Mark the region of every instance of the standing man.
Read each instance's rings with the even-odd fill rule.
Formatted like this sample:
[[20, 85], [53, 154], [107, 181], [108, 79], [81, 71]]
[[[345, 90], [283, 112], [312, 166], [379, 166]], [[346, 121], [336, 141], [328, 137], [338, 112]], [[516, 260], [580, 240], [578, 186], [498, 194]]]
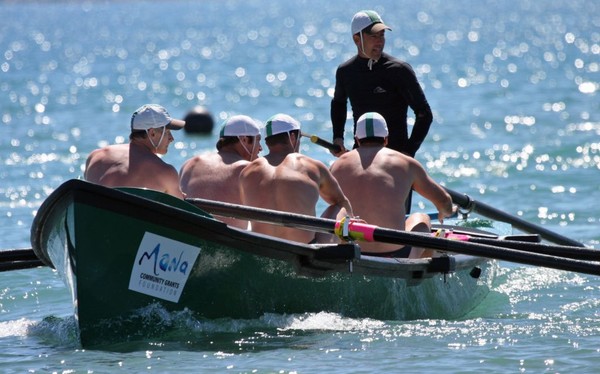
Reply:
[[[355, 139], [358, 147], [340, 156], [332, 165], [331, 172], [338, 181], [343, 191], [352, 203], [356, 215], [370, 224], [401, 230], [424, 232], [430, 232], [431, 224], [429, 216], [423, 213], [414, 213], [405, 219], [404, 201], [412, 188], [433, 203], [438, 210], [440, 222], [453, 213], [452, 200], [448, 193], [430, 177], [418, 161], [399, 152], [386, 147], [388, 140], [388, 129], [385, 119], [377, 113], [365, 113], [358, 119]], [[405, 246], [399, 249], [397, 245], [367, 242], [361, 244], [362, 252], [393, 257], [430, 257], [434, 251], [412, 248]]]
[[[209, 153], [195, 156], [184, 163], [180, 171], [180, 184], [183, 192], [190, 198], [201, 198], [221, 201], [236, 204], [241, 204], [239, 177], [240, 173], [250, 162], [258, 157], [258, 153], [262, 150], [260, 143], [260, 125], [250, 117], [243, 115], [235, 115], [225, 121], [220, 132], [220, 137], [216, 145], [217, 152]], [[219, 217], [219, 219], [231, 226], [247, 229], [249, 221], [228, 217]]]
[[[336, 218], [336, 216], [353, 215], [350, 203], [327, 167], [320, 161], [298, 153], [301, 135], [299, 122], [287, 114], [277, 114], [269, 119], [266, 124], [265, 135], [265, 141], [270, 153], [253, 161], [242, 171], [240, 176], [241, 194], [243, 203], [251, 206], [313, 216], [316, 216], [316, 205], [320, 196], [329, 206], [321, 216], [328, 218]], [[307, 243], [315, 241], [315, 232], [257, 222], [252, 222], [252, 230], [261, 233], [299, 242]]]
[[[351, 23], [352, 36], [358, 52], [355, 56], [337, 67], [335, 91], [331, 104], [331, 119], [333, 127], [333, 142], [341, 146], [341, 151], [333, 155], [339, 156], [346, 151], [343, 138], [347, 111], [347, 102], [349, 98], [352, 109], [354, 121], [354, 134], [356, 130], [356, 122], [361, 115], [367, 112], [377, 112], [383, 116], [389, 125], [389, 141], [387, 147], [413, 157], [416, 153], [427, 134], [433, 118], [431, 110], [414, 72], [410, 65], [383, 52], [385, 44], [385, 31], [390, 29], [376, 12], [371, 10], [364, 10], [355, 14]], [[413, 110], [415, 117], [414, 127], [409, 138], [407, 127], [407, 116], [408, 106]]]
[[84, 178], [88, 181], [110, 187], [135, 187], [152, 189], [170, 194], [179, 198], [184, 197], [179, 185], [177, 170], [171, 165], [163, 161], [158, 155], [163, 155], [167, 153], [169, 145], [174, 140], [170, 130], [178, 130], [184, 127], [185, 122], [171, 117], [164, 107], [156, 104], [146, 104], [136, 110], [132, 116], [130, 126], [131, 130], [129, 144], [119, 144], [111, 145], [92, 151], [86, 161], [86, 166]]

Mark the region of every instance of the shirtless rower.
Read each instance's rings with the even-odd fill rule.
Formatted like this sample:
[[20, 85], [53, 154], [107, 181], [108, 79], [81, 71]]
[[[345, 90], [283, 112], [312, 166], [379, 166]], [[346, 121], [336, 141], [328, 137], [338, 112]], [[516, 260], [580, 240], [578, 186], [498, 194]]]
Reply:
[[[243, 115], [235, 115], [225, 121], [220, 131], [220, 137], [216, 144], [217, 152], [208, 153], [195, 156], [184, 163], [180, 171], [180, 184], [183, 192], [190, 198], [203, 198], [237, 204], [241, 204], [239, 176], [244, 167], [257, 157], [262, 148], [260, 144], [261, 137], [259, 124], [250, 117]], [[229, 217], [218, 217], [224, 222], [232, 226], [245, 229], [248, 227], [248, 221]]]
[[158, 155], [163, 155], [167, 153], [169, 145], [174, 140], [170, 130], [178, 130], [184, 127], [185, 122], [171, 117], [164, 107], [156, 104], [146, 104], [139, 108], [133, 113], [130, 124], [131, 131], [129, 144], [114, 144], [92, 151], [86, 161], [84, 178], [88, 181], [110, 187], [136, 187], [152, 189], [170, 194], [179, 198], [184, 197], [179, 185], [177, 170], [171, 165], [162, 160]]
[[[355, 139], [358, 147], [340, 156], [332, 165], [331, 172], [338, 181], [343, 191], [352, 203], [356, 215], [370, 224], [394, 229], [423, 232], [430, 232], [431, 224], [429, 216], [423, 213], [413, 213], [405, 220], [405, 200], [412, 188], [422, 196], [431, 201], [438, 210], [438, 218], [441, 223], [445, 217], [453, 215], [452, 200], [448, 193], [429, 176], [421, 164], [413, 158], [386, 147], [388, 139], [388, 131], [385, 119], [379, 113], [367, 112], [358, 118]], [[371, 242], [360, 242], [362, 251], [392, 257], [406, 257], [415, 258], [432, 256], [433, 251], [420, 248], [411, 248], [407, 246], [399, 249], [397, 245]]]
[[[267, 121], [265, 131], [265, 141], [269, 150], [268, 154], [253, 161], [241, 172], [240, 179], [242, 200], [244, 204], [257, 207], [314, 216], [316, 215], [316, 205], [320, 196], [330, 206], [320, 215], [325, 218], [335, 218], [347, 215], [353, 215], [350, 203], [342, 191], [339, 185], [325, 164], [298, 152], [301, 139], [300, 124], [297, 120], [286, 114], [277, 114]], [[314, 232], [252, 221], [252, 230], [258, 232], [304, 243], [315, 242], [315, 236]]]

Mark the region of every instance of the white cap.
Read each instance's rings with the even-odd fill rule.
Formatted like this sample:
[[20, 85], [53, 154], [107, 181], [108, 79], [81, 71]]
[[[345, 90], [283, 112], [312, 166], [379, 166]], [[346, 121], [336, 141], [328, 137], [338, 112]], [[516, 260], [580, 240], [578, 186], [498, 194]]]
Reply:
[[235, 136], [256, 136], [260, 135], [260, 128], [259, 124], [250, 117], [245, 115], [236, 115], [231, 117], [224, 122], [220, 131], [220, 137]]
[[378, 113], [374, 112], [367, 112], [360, 116], [357, 122], [355, 136], [359, 139], [370, 137], [380, 137], [384, 138], [388, 136], [388, 130], [386, 122], [383, 116]]
[[273, 116], [266, 122], [266, 137], [267, 137], [281, 133], [288, 132], [295, 130], [300, 130], [300, 122], [288, 115], [279, 113]]
[[382, 19], [376, 11], [370, 10], [363, 10], [358, 12], [353, 16], [351, 24], [351, 30], [353, 35], [358, 33], [362, 31], [372, 25], [373, 25], [370, 30], [366, 30], [370, 33], [376, 33], [382, 30], [387, 29], [391, 31], [391, 28], [384, 24]]
[[173, 130], [179, 130], [185, 126], [185, 122], [181, 120], [173, 119], [169, 114], [164, 107], [156, 104], [146, 104], [136, 110], [133, 114], [131, 120], [131, 130], [149, 130], [147, 129], [166, 127]]

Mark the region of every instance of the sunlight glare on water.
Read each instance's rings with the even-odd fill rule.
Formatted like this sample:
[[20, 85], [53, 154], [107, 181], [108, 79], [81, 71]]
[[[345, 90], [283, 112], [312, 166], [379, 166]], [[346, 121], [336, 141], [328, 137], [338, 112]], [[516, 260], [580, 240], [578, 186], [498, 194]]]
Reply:
[[[174, 117], [181, 118], [196, 104], [208, 108], [218, 126], [206, 137], [179, 132], [164, 159], [178, 168], [192, 155], [214, 150], [220, 123], [233, 114], [247, 114], [262, 122], [277, 112], [289, 113], [302, 121], [302, 130], [331, 140], [330, 101], [334, 91], [336, 67], [357, 52], [350, 36], [350, 17], [365, 6], [376, 9], [393, 31], [386, 32], [386, 51], [412, 65], [435, 115], [429, 134], [416, 156], [433, 178], [446, 186], [530, 222], [595, 247], [600, 245], [599, 175], [600, 163], [600, 77], [600, 3], [591, 0], [410, 2], [385, 0], [373, 3], [299, 1], [279, 2], [225, 0], [217, 2], [162, 1], [0, 2], [0, 125], [5, 136], [0, 143], [0, 206], [3, 221], [0, 230], [3, 248], [29, 248], [30, 224], [43, 200], [65, 180], [82, 177], [87, 154], [100, 146], [128, 142], [130, 114], [142, 104], [152, 102], [164, 105]], [[79, 350], [72, 301], [59, 276], [48, 268], [0, 273], [0, 372], [163, 372], [204, 371], [301, 373], [396, 372], [594, 372], [598, 361], [600, 282], [593, 276], [503, 262], [490, 294], [469, 315], [456, 319], [437, 318], [397, 321], [354, 319], [331, 313], [292, 315], [266, 314], [257, 319], [205, 321], [188, 312], [174, 313], [149, 308], [146, 315], [163, 334], [160, 339], [131, 343], [117, 343], [98, 350]], [[335, 160], [328, 151], [305, 140], [300, 151], [329, 165]], [[432, 205], [414, 193], [413, 209], [433, 210]], [[345, 138], [347, 148], [353, 143], [348, 120]]]

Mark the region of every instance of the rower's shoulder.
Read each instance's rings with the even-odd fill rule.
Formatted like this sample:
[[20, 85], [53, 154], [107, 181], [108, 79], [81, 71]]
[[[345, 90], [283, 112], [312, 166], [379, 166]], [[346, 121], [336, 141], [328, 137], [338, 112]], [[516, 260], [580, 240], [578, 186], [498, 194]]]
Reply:
[[241, 163], [239, 165], [244, 167], [241, 168], [240, 175], [244, 177], [248, 177], [249, 175], [264, 172], [265, 168], [270, 167], [269, 163], [267, 161], [264, 157], [260, 157], [256, 159], [245, 164]]
[[292, 161], [296, 160], [306, 165], [312, 165], [316, 166], [320, 168], [327, 168], [327, 167], [324, 162], [315, 158], [310, 157], [310, 156], [298, 153], [293, 153], [287, 156], [285, 161], [292, 160]]

